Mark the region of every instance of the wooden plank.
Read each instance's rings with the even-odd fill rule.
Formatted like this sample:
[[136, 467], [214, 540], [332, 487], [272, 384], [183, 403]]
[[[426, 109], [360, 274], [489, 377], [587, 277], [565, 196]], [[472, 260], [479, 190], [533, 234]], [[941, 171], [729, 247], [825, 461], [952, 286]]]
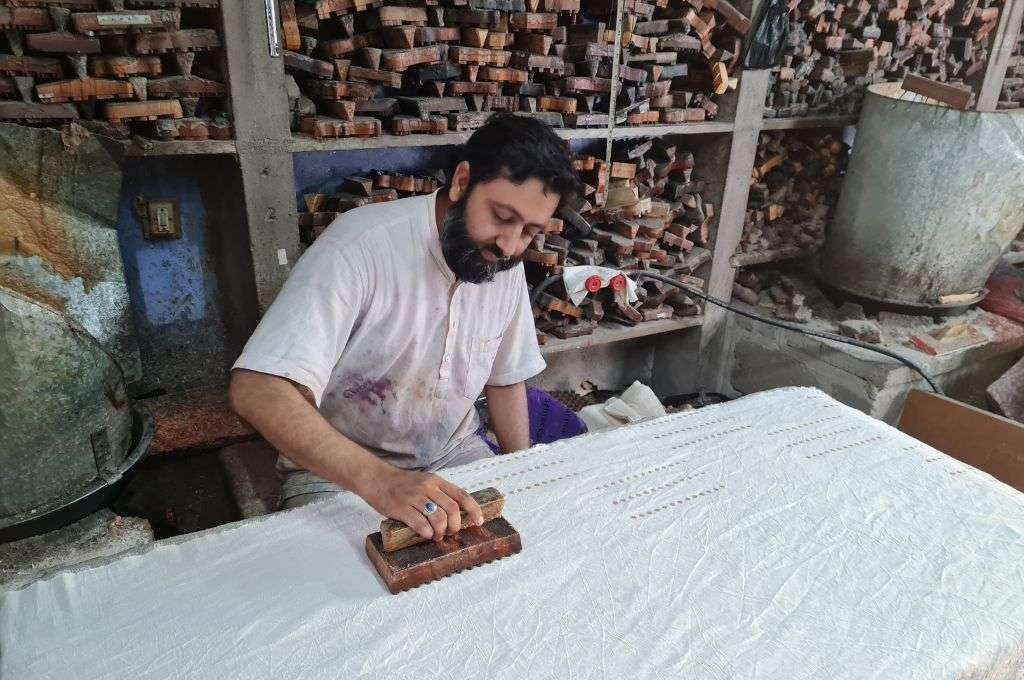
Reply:
[[164, 98], [191, 97], [223, 97], [227, 95], [227, 86], [222, 83], [194, 76], [173, 76], [164, 78], [152, 79], [148, 81], [147, 88], [149, 97]]
[[45, 103], [62, 103], [74, 101], [101, 100], [116, 98], [132, 98], [134, 93], [131, 83], [125, 80], [88, 78], [84, 79], [59, 81], [36, 85], [36, 93], [39, 100]]
[[911, 390], [905, 402], [898, 426], [901, 431], [969, 465], [985, 472], [1024, 493], [1024, 425], [954, 400], [948, 397], [918, 390]]
[[945, 83], [941, 83], [909, 72], [904, 78], [901, 86], [903, 90], [916, 93], [943, 103], [953, 108], [965, 110], [969, 107], [973, 97], [973, 93], [968, 87], [961, 87]]
[[108, 77], [125, 78], [131, 76], [159, 77], [162, 73], [162, 63], [160, 57], [117, 57], [101, 56], [89, 58], [88, 63], [89, 73], [95, 77]]
[[221, 47], [221, 42], [216, 30], [212, 29], [186, 29], [178, 31], [166, 32], [142, 33], [135, 36], [134, 51], [139, 54], [157, 54], [169, 52], [191, 52], [212, 50]]
[[45, 57], [19, 56], [0, 54], [0, 74], [15, 76], [29, 76], [43, 78], [58, 78], [64, 75], [60, 59]]
[[26, 31], [49, 31], [53, 26], [50, 16], [46, 9], [26, 7], [10, 7], [0, 6], [0, 29], [12, 29]]
[[114, 124], [127, 120], [154, 120], [161, 117], [182, 118], [183, 114], [180, 101], [175, 100], [154, 100], [138, 102], [122, 102], [106, 103], [104, 112], [106, 119]]

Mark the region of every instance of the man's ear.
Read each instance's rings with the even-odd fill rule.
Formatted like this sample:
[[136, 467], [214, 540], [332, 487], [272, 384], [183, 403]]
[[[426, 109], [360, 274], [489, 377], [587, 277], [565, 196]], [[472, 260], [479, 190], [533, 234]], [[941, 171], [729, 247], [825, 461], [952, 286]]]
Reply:
[[470, 178], [470, 164], [466, 161], [461, 161], [455, 168], [453, 175], [449, 184], [449, 197], [452, 202], [457, 202], [464, 196], [469, 184]]

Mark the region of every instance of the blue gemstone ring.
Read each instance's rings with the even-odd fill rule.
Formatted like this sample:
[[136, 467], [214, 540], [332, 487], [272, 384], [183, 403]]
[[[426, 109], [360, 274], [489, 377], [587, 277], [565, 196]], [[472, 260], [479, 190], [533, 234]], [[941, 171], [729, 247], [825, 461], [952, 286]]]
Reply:
[[424, 506], [423, 513], [428, 516], [431, 515], [437, 511], [438, 507], [433, 501], [427, 501]]

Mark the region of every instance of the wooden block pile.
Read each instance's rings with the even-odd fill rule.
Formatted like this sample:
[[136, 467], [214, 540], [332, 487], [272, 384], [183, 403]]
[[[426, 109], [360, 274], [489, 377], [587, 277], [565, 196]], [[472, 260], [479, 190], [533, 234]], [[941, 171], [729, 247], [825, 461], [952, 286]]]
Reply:
[[367, 204], [391, 201], [414, 195], [431, 193], [446, 183], [440, 172], [430, 176], [406, 174], [381, 170], [372, 170], [364, 176], [351, 176], [343, 180], [334, 193], [308, 193], [303, 196], [306, 211], [298, 214], [301, 241], [307, 245], [311, 244], [334, 219], [344, 212]]
[[790, 31], [782, 66], [773, 70], [765, 111], [765, 117], [784, 117], [831, 113], [846, 114], [857, 111], [865, 87], [873, 82], [902, 80], [910, 72], [940, 82], [976, 84], [980, 82], [988, 55], [988, 46], [999, 19], [1000, 0], [790, 0]]
[[1001, 109], [1012, 109], [1019, 108], [1024, 100], [1024, 31], [1019, 36], [1009, 60], [1001, 89], [999, 100], [997, 106]]
[[[716, 118], [718, 111], [712, 96], [723, 94], [736, 85], [732, 75], [740, 61], [744, 37], [751, 27], [751, 21], [726, 0], [626, 0], [623, 21], [623, 58], [620, 71], [622, 89], [618, 103], [617, 124], [631, 125], [684, 123]], [[584, 8], [599, 12], [598, 6], [605, 11], [614, 11], [615, 4], [597, 0], [586, 0]]]
[[[662, 138], [651, 141], [615, 144], [611, 166], [591, 156], [578, 156], [573, 162], [585, 189], [585, 198], [573, 209], [566, 209], [538, 236], [524, 255], [528, 283], [535, 285], [547, 277], [562, 273], [565, 266], [598, 265], [628, 271], [647, 269], [701, 287], [703, 282], [693, 274], [711, 259], [710, 230], [715, 214], [713, 206], [702, 198], [706, 182], [694, 175], [694, 156]], [[701, 313], [699, 301], [666, 284], [647, 280], [640, 288], [640, 300], [632, 305], [624, 299], [625, 292], [606, 287], [590, 293], [580, 305], [573, 304], [561, 283], [546, 290], [534, 311], [538, 331], [562, 338], [591, 334], [602, 319], [628, 325], [675, 316], [689, 316]]]
[[219, 68], [218, 51], [222, 43], [215, 27], [219, 21], [219, 0], [8, 0], [0, 6], [0, 121], [37, 125], [59, 125], [75, 121], [95, 133], [121, 139], [137, 133], [163, 140], [183, 139], [196, 140], [232, 138], [231, 122], [224, 113], [227, 88]]
[[807, 284], [798, 278], [772, 269], [760, 269], [758, 270], [746, 270], [739, 272], [733, 285], [733, 299], [771, 311], [778, 319], [798, 323], [806, 323], [813, 318], [813, 312], [807, 302]]
[[606, 126], [613, 50], [603, 23], [589, 22], [580, 11], [579, 0], [439, 0], [409, 0], [399, 7], [379, 0], [317, 0], [314, 7], [296, 6], [294, 0], [280, 0], [286, 69], [292, 77], [288, 93], [293, 129], [317, 138], [377, 136], [385, 132], [398, 135], [474, 130], [494, 111], [511, 111], [539, 118], [554, 127]]
[[756, 264], [809, 255], [823, 244], [826, 220], [838, 200], [849, 151], [835, 132], [810, 132], [774, 132], [761, 134], [755, 159], [743, 231], [737, 254], [732, 260], [737, 264]]

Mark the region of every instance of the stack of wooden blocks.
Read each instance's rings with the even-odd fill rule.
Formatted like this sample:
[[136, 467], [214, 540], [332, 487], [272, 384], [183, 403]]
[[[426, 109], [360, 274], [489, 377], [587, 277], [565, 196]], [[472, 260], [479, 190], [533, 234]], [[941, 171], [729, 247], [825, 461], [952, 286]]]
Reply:
[[778, 132], [761, 134], [756, 155], [743, 231], [737, 252], [743, 255], [733, 260], [749, 264], [755, 264], [810, 255], [823, 244], [826, 220], [838, 200], [849, 150], [834, 132], [817, 132]]
[[438, 7], [436, 0], [411, 1], [407, 7], [373, 0], [318, 0], [314, 9], [297, 11], [293, 0], [281, 0], [286, 69], [295, 80], [288, 93], [294, 129], [318, 138], [378, 136], [384, 131], [399, 135], [474, 130], [494, 111], [513, 111], [539, 118], [554, 127], [606, 126], [610, 80], [597, 74], [609, 71], [614, 49], [602, 23], [586, 23], [577, 0], [478, 0], [447, 2]]
[[[538, 235], [524, 255], [527, 279], [534, 286], [551, 276], [561, 274], [566, 266], [599, 265], [624, 271], [649, 270], [701, 288], [704, 282], [693, 274], [710, 259], [710, 229], [716, 211], [701, 196], [706, 184], [694, 175], [694, 156], [662, 138], [652, 141], [615, 144], [611, 166], [591, 156], [577, 156], [573, 162], [584, 188], [584, 200], [572, 208], [565, 208], [548, 230]], [[701, 308], [696, 300], [669, 285], [649, 280], [639, 287], [640, 300], [630, 305], [624, 288], [609, 286], [590, 292], [580, 304], [574, 304], [561, 282], [553, 285], [543, 292], [534, 311], [541, 342], [547, 332], [561, 338], [591, 334], [602, 319], [630, 325], [646, 321], [701, 314]]]
[[1011, 56], [1007, 65], [1007, 70], [1004, 78], [998, 103], [998, 109], [1012, 109], [1019, 108], [1024, 100], [1024, 31], [1018, 37], [1018, 38]]
[[308, 193], [303, 195], [306, 212], [299, 212], [298, 219], [301, 241], [307, 245], [311, 244], [336, 217], [349, 210], [368, 204], [391, 201], [414, 195], [431, 193], [446, 183], [440, 172], [433, 175], [417, 175], [378, 170], [371, 170], [364, 176], [351, 176], [344, 179], [334, 193]]
[[940, 82], [973, 84], [980, 81], [988, 55], [990, 36], [999, 22], [1000, 0], [790, 0], [790, 29], [782, 66], [774, 69], [766, 103], [765, 117], [785, 117], [827, 113], [846, 114], [856, 111], [867, 85], [874, 82], [902, 80], [905, 75], [912, 73]]
[[215, 27], [219, 21], [219, 0], [6, 0], [0, 8], [0, 120], [37, 125], [60, 125], [76, 121], [91, 132], [124, 140], [134, 133], [166, 140], [180, 139], [197, 140], [231, 138], [232, 130], [223, 105], [227, 92], [216, 56], [222, 43]]
[[[750, 30], [751, 22], [726, 0], [655, 0], [652, 4], [641, 0], [626, 0], [622, 40], [624, 52], [620, 73], [622, 84], [616, 123], [628, 125], [686, 123], [715, 118], [719, 108], [712, 98], [736, 87], [736, 82], [732, 75], [739, 64], [744, 37]], [[591, 0], [592, 4], [607, 7], [615, 4]]]

